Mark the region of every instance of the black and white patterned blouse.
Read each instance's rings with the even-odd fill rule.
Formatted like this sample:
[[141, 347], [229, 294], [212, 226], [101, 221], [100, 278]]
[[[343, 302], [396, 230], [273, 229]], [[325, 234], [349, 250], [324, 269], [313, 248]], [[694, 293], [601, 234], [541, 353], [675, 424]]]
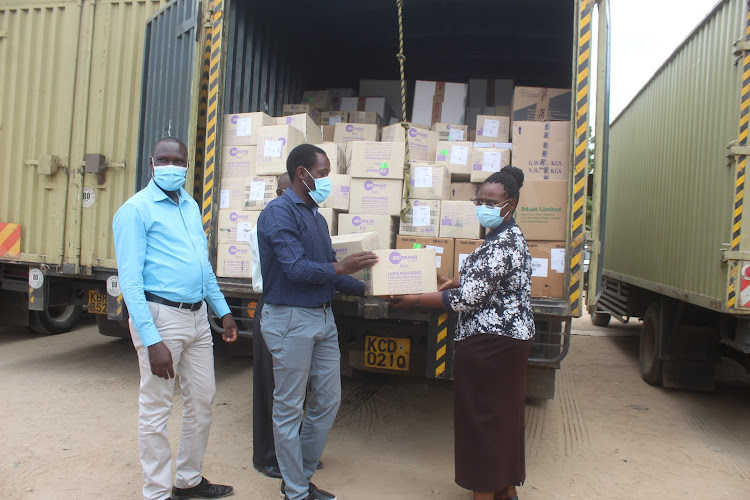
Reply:
[[455, 341], [459, 341], [477, 334], [493, 334], [507, 336], [522, 340], [528, 340], [534, 337], [535, 329], [530, 300], [532, 261], [526, 242], [521, 230], [513, 219], [509, 219], [488, 235], [484, 243], [470, 254], [466, 259], [460, 270], [460, 287], [444, 291], [442, 298], [445, 309], [459, 312]]

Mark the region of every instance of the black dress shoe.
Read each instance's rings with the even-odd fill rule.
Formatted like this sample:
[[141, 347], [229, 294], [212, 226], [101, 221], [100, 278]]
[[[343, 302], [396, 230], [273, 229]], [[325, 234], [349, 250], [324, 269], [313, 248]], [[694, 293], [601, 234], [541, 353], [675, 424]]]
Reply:
[[[314, 485], [314, 483], [310, 482], [308, 488], [308, 496], [303, 499], [306, 500], [337, 500], [337, 497], [333, 494], [327, 491], [321, 490]], [[284, 496], [285, 500], [289, 499], [285, 492], [285, 483], [283, 479], [280, 488], [280, 493]]]
[[254, 468], [259, 472], [270, 478], [281, 479], [282, 477], [280, 470], [278, 466], [270, 465], [262, 465], [254, 464]]
[[192, 498], [205, 498], [209, 499], [226, 497], [233, 493], [233, 487], [229, 486], [211, 484], [206, 478], [202, 477], [199, 484], [190, 488], [180, 488], [174, 487], [172, 488], [171, 497], [172, 500], [186, 500]]
[[317, 467], [318, 470], [323, 469], [324, 465], [323, 465], [322, 461], [319, 461]]

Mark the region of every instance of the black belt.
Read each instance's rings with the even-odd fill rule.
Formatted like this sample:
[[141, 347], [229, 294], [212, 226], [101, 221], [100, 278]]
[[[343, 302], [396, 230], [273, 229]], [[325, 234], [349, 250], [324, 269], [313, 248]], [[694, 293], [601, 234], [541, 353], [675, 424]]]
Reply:
[[190, 303], [176, 302], [165, 299], [154, 294], [150, 292], [146, 291], [145, 296], [146, 300], [150, 302], [166, 305], [172, 307], [183, 309], [188, 309], [191, 311], [196, 311], [200, 309], [204, 301], [200, 301], [195, 303]]

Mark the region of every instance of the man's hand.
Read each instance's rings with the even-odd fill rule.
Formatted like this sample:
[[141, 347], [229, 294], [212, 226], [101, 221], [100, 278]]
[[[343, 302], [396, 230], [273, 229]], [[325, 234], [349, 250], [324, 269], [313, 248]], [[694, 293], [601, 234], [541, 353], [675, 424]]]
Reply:
[[442, 291], [457, 288], [460, 286], [460, 280], [457, 278], [450, 278], [442, 275], [438, 275], [437, 277], [438, 291]]
[[170, 351], [164, 343], [161, 341], [148, 347], [149, 360], [152, 373], [161, 378], [167, 379], [174, 378], [174, 371], [172, 357]]
[[238, 329], [236, 324], [231, 314], [227, 314], [222, 317], [222, 326], [225, 331], [222, 335], [223, 340], [228, 343], [232, 343], [236, 341], [238, 336]]
[[398, 308], [404, 308], [413, 307], [417, 305], [418, 295], [403, 295], [401, 296], [390, 296], [387, 300], [393, 307]]
[[353, 274], [363, 269], [371, 267], [378, 262], [378, 257], [372, 252], [366, 251], [368, 252], [361, 252], [350, 255], [341, 261], [333, 263], [337, 274], [342, 275], [348, 275]]

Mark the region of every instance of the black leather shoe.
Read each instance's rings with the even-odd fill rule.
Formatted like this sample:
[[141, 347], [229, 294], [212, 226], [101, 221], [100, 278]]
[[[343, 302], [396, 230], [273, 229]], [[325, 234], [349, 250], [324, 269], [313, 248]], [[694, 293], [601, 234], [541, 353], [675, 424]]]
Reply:
[[283, 478], [282, 477], [278, 466], [269, 465], [265, 466], [254, 464], [254, 468], [259, 472], [270, 478], [279, 479]]
[[323, 463], [321, 462], [323, 461], [319, 461], [317, 467], [318, 470], [325, 468], [324, 467]]
[[233, 487], [229, 486], [212, 484], [203, 476], [199, 484], [191, 488], [181, 488], [173, 487], [170, 498], [173, 500], [186, 500], [192, 498], [205, 498], [209, 499], [226, 497], [233, 493]]
[[[337, 497], [331, 493], [318, 489], [311, 481], [308, 488], [308, 496], [303, 500], [337, 500]], [[285, 493], [285, 483], [283, 479], [280, 488], [280, 493], [284, 496], [285, 500], [289, 500]]]

